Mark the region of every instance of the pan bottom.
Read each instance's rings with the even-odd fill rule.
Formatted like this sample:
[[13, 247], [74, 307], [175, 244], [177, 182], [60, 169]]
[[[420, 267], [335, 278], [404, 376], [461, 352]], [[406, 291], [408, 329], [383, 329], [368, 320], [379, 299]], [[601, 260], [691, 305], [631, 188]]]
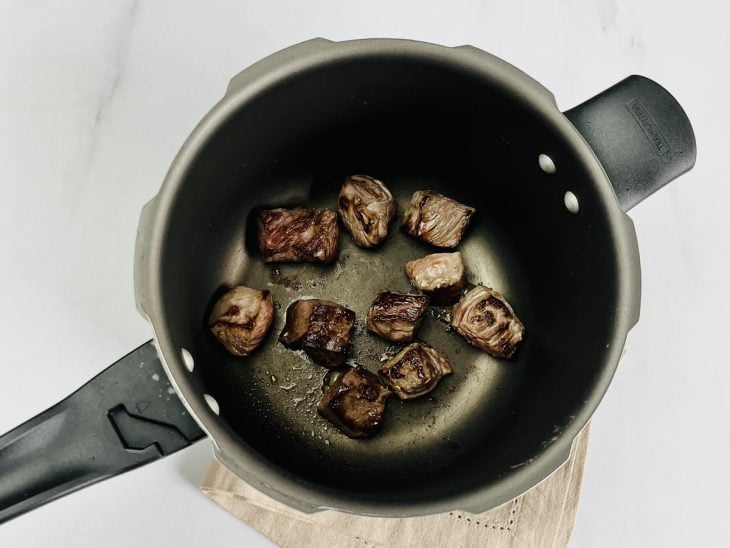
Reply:
[[[381, 339], [365, 330], [365, 315], [377, 293], [384, 290], [416, 294], [405, 273], [405, 262], [437, 251], [403, 233], [395, 221], [383, 246], [373, 250], [357, 248], [346, 231], [341, 231], [339, 260], [331, 265], [297, 264], [267, 265], [254, 254], [234, 266], [229, 285], [242, 284], [271, 291], [277, 314], [266, 340], [251, 358], [242, 359], [229, 355], [204, 332], [200, 346], [205, 367], [204, 376], [221, 409], [221, 413], [247, 443], [281, 465], [322, 482], [343, 477], [365, 490], [384, 483], [410, 485], [459, 461], [461, 456], [483, 451], [492, 429], [510, 413], [510, 402], [520, 387], [529, 353], [529, 335], [513, 361], [497, 360], [469, 344], [448, 326], [449, 309], [432, 308], [416, 337], [446, 352], [454, 367], [454, 374], [445, 378], [430, 395], [411, 401], [389, 400], [383, 428], [376, 437], [365, 440], [351, 440], [315, 412], [327, 370], [313, 363], [302, 353], [289, 350], [275, 340], [283, 327], [287, 305], [303, 297], [330, 299], [349, 307], [358, 315], [349, 364], [360, 364], [373, 372], [402, 346]], [[477, 214], [461, 247], [469, 284], [486, 283], [506, 295], [530, 330], [529, 313], [524, 307], [528, 297], [520, 292], [527, 286], [518, 265], [508, 251], [510, 247], [500, 227], [491, 225], [487, 214]], [[256, 203], [331, 207], [338, 202], [339, 180], [333, 179], [329, 185], [288, 184], [277, 201], [275, 191], [260, 197]], [[384, 178], [396, 197], [401, 214], [414, 190], [427, 188], [454, 195], [436, 181], [412, 180], [392, 175]]]

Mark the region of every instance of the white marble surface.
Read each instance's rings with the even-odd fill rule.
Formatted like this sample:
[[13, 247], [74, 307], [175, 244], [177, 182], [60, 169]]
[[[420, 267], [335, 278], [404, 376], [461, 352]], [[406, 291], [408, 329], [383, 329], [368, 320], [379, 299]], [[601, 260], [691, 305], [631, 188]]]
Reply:
[[[696, 169], [632, 211], [641, 246], [644, 282], [642, 321], [632, 334], [628, 353], [594, 422], [584, 490], [573, 546], [720, 546], [730, 535], [726, 514], [730, 456], [730, 354], [727, 348], [730, 265], [728, 246], [730, 75], [728, 70], [730, 9], [724, 2], [573, 0], [552, 3], [477, 1], [350, 2], [341, 0], [199, 2], [114, 0], [69, 2], [0, 0], [0, 260], [0, 431], [5, 431], [57, 401], [127, 351], [150, 337], [150, 330], [134, 310], [131, 267], [136, 224], [141, 205], [154, 194], [176, 150], [199, 118], [221, 95], [230, 76], [261, 57], [284, 46], [318, 35], [336, 39], [376, 36], [409, 37], [452, 45], [470, 43], [508, 59], [550, 87], [565, 109], [633, 72], [653, 77], [675, 93], [694, 121], [700, 153]], [[209, 503], [196, 489], [211, 454], [206, 443], [71, 496], [0, 527], [0, 547], [192, 546], [213, 541], [216, 546], [267, 546], [271, 544]]]

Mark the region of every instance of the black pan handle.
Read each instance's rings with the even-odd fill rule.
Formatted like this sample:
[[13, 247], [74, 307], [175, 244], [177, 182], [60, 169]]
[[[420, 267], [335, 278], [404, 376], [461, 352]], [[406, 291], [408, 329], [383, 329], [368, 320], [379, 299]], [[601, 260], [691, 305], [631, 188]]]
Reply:
[[76, 490], [168, 455], [205, 436], [172, 389], [151, 340], [130, 353], [109, 367], [67, 398], [39, 415], [0, 437], [0, 523]]
[[696, 157], [696, 145], [694, 133], [689, 120], [683, 109], [670, 93], [657, 83], [643, 76], [632, 75], [585, 102], [564, 113], [590, 145], [603, 166], [613, 186], [622, 209], [628, 210], [680, 175], [693, 168]]

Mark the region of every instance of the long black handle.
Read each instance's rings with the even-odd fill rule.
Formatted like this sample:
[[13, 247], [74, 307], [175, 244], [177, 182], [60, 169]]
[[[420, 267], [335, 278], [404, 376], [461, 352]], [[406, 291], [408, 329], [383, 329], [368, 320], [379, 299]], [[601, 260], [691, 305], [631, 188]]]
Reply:
[[64, 400], [25, 423], [0, 437], [0, 523], [76, 490], [168, 455], [191, 444], [204, 436], [171, 387], [151, 340], [119, 360]]
[[693, 167], [696, 157], [696, 144], [693, 129], [683, 109], [670, 93], [657, 83], [643, 76], [634, 75], [627, 78], [596, 96], [564, 113], [581, 133], [599, 158], [613, 186], [620, 204], [624, 210], [628, 210], [675, 178]]

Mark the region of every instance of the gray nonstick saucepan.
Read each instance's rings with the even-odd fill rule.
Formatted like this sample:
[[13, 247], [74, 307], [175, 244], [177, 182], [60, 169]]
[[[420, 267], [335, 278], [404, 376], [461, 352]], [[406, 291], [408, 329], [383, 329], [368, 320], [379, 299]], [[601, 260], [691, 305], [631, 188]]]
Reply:
[[[614, 374], [627, 334], [639, 317], [640, 271], [636, 235], [626, 211], [695, 164], [695, 141], [687, 115], [666, 90], [642, 76], [632, 76], [563, 114], [550, 91], [508, 63], [473, 47], [449, 47], [403, 40], [373, 39], [335, 43], [318, 38], [281, 51], [248, 68], [232, 80], [225, 95], [191, 134], [173, 163], [158, 195], [144, 207], [138, 233], [135, 269], [137, 305], [153, 326], [155, 339], [130, 353], [62, 402], [0, 438], [0, 520], [6, 520], [71, 491], [162, 457], [208, 435], [219, 460], [243, 479], [277, 500], [309, 513], [327, 507], [366, 515], [409, 516], [457, 510], [477, 512], [492, 508], [535, 486], [566, 461], [573, 440], [594, 413]], [[434, 251], [393, 226], [382, 248], [360, 250], [343, 230], [339, 260], [334, 265], [264, 264], [252, 241], [251, 212], [260, 207], [304, 205], [335, 208], [343, 177], [359, 173], [375, 176], [391, 188], [402, 211], [414, 190], [433, 189], [478, 209], [461, 247], [471, 284], [482, 282], [504, 294], [528, 329], [514, 360], [497, 360], [469, 345], [435, 315], [429, 317], [418, 336], [448, 354], [456, 369], [430, 396], [407, 402], [390, 399], [381, 434], [369, 440], [348, 439], [315, 413], [325, 370], [277, 343], [287, 305], [301, 296], [323, 297], [349, 306], [361, 322], [372, 299], [382, 289], [413, 293], [403, 268], [407, 261]], [[266, 340], [249, 359], [230, 356], [209, 333], [205, 322], [212, 305], [226, 288], [242, 284], [272, 291], [278, 315]], [[353, 359], [373, 371], [393, 348], [358, 328], [354, 340]]]

